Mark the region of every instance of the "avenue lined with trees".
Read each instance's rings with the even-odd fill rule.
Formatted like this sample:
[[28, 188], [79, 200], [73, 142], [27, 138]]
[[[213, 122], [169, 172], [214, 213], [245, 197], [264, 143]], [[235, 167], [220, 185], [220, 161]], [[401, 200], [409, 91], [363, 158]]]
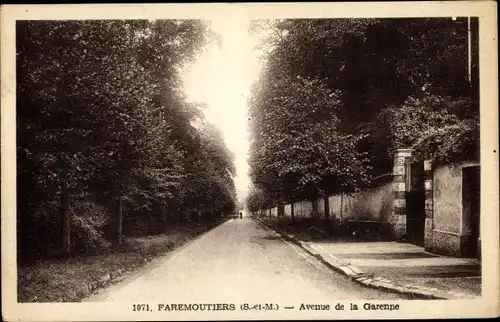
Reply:
[[[154, 20], [88, 20], [16, 21], [16, 30], [17, 302], [144, 301], [175, 296], [177, 300], [256, 301], [264, 295], [282, 296], [291, 304], [312, 296], [326, 303], [334, 297], [341, 299], [406, 298], [408, 294], [364, 287], [324, 267], [316, 256], [305, 246], [320, 240], [339, 245], [338, 241], [383, 241], [392, 224], [412, 223], [425, 238], [430, 224], [450, 216], [429, 210], [434, 209], [432, 168], [466, 160], [479, 163], [478, 19], [461, 17], [423, 19], [294, 19], [253, 21], [247, 35], [246, 21]], [[418, 220], [406, 215], [407, 183], [412, 191], [412, 174], [420, 175]], [[263, 36], [258, 46], [263, 64], [256, 82], [257, 59], [250, 50], [257, 35]], [[295, 241], [292, 247], [263, 226], [277, 230], [285, 240]], [[406, 227], [399, 240], [407, 242], [410, 231]], [[236, 283], [253, 287], [241, 289], [224, 287]], [[412, 262], [426, 260], [416, 253], [415, 258], [403, 258]], [[248, 106], [249, 138], [244, 128]], [[384, 261], [399, 260], [397, 252]], [[247, 165], [243, 157], [250, 142]], [[240, 171], [249, 165], [248, 177]], [[461, 182], [442, 180], [442, 185]], [[363, 248], [356, 256], [366, 256]], [[248, 178], [252, 184], [247, 194]]]
[[250, 98], [250, 127], [251, 131], [250, 172], [253, 188], [246, 201], [251, 212], [278, 207], [278, 215], [283, 212], [283, 204], [306, 200], [313, 201], [322, 196], [325, 200], [325, 221], [328, 222], [328, 195], [354, 192], [368, 187], [372, 178], [392, 172], [392, 156], [394, 149], [410, 147], [414, 149], [416, 158], [429, 158], [439, 163], [477, 157], [479, 150], [479, 96], [477, 80], [478, 31], [477, 19], [456, 18], [422, 19], [296, 19], [257, 21], [253, 24], [253, 32], [266, 31], [268, 36], [261, 42], [261, 49], [265, 51], [265, 66]]
[[187, 222], [216, 219], [235, 210], [236, 194], [233, 179], [235, 174], [234, 157], [226, 147], [219, 130], [205, 121], [202, 112], [203, 107], [188, 102], [182, 89], [181, 68], [194, 59], [206, 43], [217, 40], [206, 23], [196, 20], [83, 21], [22, 21], [17, 24], [17, 147], [18, 248], [19, 260], [41, 259], [76, 253], [98, 253], [123, 242], [123, 236], [140, 236], [163, 232], [170, 227]]

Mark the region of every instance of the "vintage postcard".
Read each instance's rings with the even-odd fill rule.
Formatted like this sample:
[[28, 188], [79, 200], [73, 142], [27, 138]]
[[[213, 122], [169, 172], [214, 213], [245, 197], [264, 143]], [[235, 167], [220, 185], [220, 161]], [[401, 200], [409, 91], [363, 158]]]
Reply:
[[2, 318], [7, 321], [120, 321], [361, 319], [498, 317], [499, 313], [498, 93], [497, 10], [494, 1], [423, 2], [275, 3], [12, 5], [1, 6], [1, 54]]

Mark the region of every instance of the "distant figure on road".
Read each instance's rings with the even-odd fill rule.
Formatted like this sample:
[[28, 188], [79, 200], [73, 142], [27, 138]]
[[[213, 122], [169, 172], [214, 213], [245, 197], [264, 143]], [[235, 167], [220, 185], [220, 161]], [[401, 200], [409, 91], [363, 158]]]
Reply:
[[242, 218], [242, 212], [239, 212], [240, 218], [241, 220]]

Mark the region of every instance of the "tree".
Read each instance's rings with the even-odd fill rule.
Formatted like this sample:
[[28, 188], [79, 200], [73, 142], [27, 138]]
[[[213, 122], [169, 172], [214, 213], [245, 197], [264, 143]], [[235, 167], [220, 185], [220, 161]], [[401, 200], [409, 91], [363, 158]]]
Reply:
[[438, 163], [448, 164], [463, 160], [479, 160], [479, 116], [464, 117], [459, 115], [466, 115], [474, 110], [471, 99], [466, 98], [458, 99], [433, 95], [427, 95], [421, 99], [410, 97], [401, 108], [390, 110], [394, 138], [393, 143], [395, 147], [407, 146], [412, 147], [415, 151], [414, 157], [418, 159], [430, 159]]
[[255, 213], [265, 208], [268, 204], [266, 197], [263, 192], [263, 191], [257, 188], [253, 187], [247, 196], [246, 200], [246, 204], [249, 210], [253, 213]]
[[[450, 160], [456, 156], [474, 153], [478, 142], [477, 47], [477, 20], [472, 19], [473, 33], [476, 37], [472, 37], [472, 83], [467, 82], [467, 24], [465, 19], [432, 18], [420, 19], [294, 19], [259, 21], [252, 24], [253, 31], [266, 31], [260, 47], [264, 50], [265, 66], [258, 84], [254, 87], [251, 105], [251, 129], [252, 133], [251, 172], [253, 182], [271, 198], [309, 198], [323, 189], [326, 204], [328, 193], [348, 192], [363, 187], [368, 178], [392, 171], [392, 150], [406, 144], [414, 146], [420, 153]], [[454, 137], [445, 143], [446, 134]]]
[[458, 99], [464, 96], [472, 97], [473, 103], [472, 110], [478, 111], [477, 96], [477, 19], [470, 19], [473, 28], [472, 47], [472, 83], [467, 82], [467, 20], [463, 18], [415, 18], [408, 19], [304, 19], [261, 21], [255, 23], [255, 30], [266, 30], [267, 35], [262, 44], [266, 51], [267, 68], [273, 68], [294, 78], [299, 77], [321, 80], [331, 91], [339, 91], [342, 104], [337, 113], [340, 133], [364, 136], [359, 145], [360, 150], [369, 154], [371, 167], [370, 176], [375, 176], [392, 171], [391, 156], [386, 153], [393, 145], [387, 139], [392, 136], [387, 131], [391, 126], [383, 116], [384, 109], [401, 106], [410, 97], [421, 97], [427, 93]]
[[[86, 214], [93, 213], [75, 205], [83, 200], [90, 200], [111, 210], [106, 216], [108, 223], [116, 223], [118, 240], [121, 240], [122, 214], [124, 219], [124, 233], [130, 233], [138, 222], [144, 222], [146, 232], [150, 221], [156, 230], [162, 230], [154, 222], [159, 216], [165, 229], [166, 212], [176, 212], [190, 194], [199, 194], [204, 187], [196, 186], [192, 174], [204, 172], [189, 162], [203, 154], [197, 165], [213, 158], [220, 158], [219, 151], [206, 150], [206, 136], [191, 124], [202, 115], [199, 106], [188, 103], [182, 89], [180, 68], [193, 59], [205, 44], [212, 39], [212, 34], [205, 23], [195, 20], [117, 21], [104, 20], [100, 21], [20, 21], [17, 26], [17, 91], [18, 193], [20, 250], [31, 252], [38, 245], [43, 248], [56, 236], [64, 236], [68, 252], [69, 229], [90, 229], [95, 221]], [[230, 183], [220, 193], [225, 209], [230, 207], [232, 190]], [[219, 184], [221, 178], [212, 175], [207, 178], [210, 185]], [[63, 220], [55, 216], [60, 208]], [[77, 233], [78, 238], [89, 234]], [[229, 179], [224, 175], [225, 185]]]
[[329, 192], [346, 191], [356, 189], [366, 180], [366, 168], [363, 155], [357, 152], [356, 145], [360, 138], [339, 133], [336, 113], [339, 107], [338, 93], [329, 90], [320, 81], [304, 79], [299, 76], [295, 79], [280, 75], [268, 75], [269, 79], [261, 79], [261, 88], [255, 90], [251, 108], [253, 133], [251, 167], [252, 178], [257, 185], [267, 191], [274, 190], [275, 196], [284, 201], [292, 201], [298, 197], [303, 197], [315, 201], [321, 190], [327, 196]]

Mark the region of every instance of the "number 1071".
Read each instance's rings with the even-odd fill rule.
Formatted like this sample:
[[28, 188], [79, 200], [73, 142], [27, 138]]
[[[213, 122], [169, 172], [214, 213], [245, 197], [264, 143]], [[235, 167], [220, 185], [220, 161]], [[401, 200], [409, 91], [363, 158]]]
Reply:
[[133, 304], [133, 311], [150, 311], [149, 306], [149, 304]]

